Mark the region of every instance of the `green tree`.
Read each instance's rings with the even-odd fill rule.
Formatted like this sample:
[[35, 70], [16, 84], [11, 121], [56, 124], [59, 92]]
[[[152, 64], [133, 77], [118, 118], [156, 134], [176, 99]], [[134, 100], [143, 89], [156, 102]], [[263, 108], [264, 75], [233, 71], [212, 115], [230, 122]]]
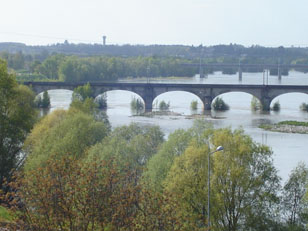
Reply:
[[148, 161], [153, 155], [157, 153], [159, 147], [163, 141], [163, 134], [159, 128], [155, 126], [153, 127], [143, 127], [136, 124], [132, 124], [127, 126], [118, 127], [105, 139], [100, 143], [92, 147], [89, 151], [88, 158], [93, 159], [103, 160], [107, 161], [112, 158], [116, 161], [118, 166], [121, 167], [130, 166], [131, 169], [138, 172], [138, 175], [142, 175], [141, 174]]
[[308, 206], [307, 195], [308, 171], [307, 166], [303, 163], [299, 163], [292, 171], [287, 182], [285, 184], [283, 188], [282, 195], [282, 203], [283, 213], [286, 218], [286, 224], [289, 230], [306, 230], [306, 226], [308, 221], [308, 210], [307, 212]]
[[73, 102], [75, 100], [84, 101], [88, 98], [93, 98], [94, 96], [93, 91], [89, 83], [86, 84], [78, 87], [74, 89], [72, 97]]
[[229, 105], [224, 102], [222, 98], [218, 97], [214, 100], [214, 101], [212, 105], [212, 107], [215, 111], [216, 110], [222, 111], [229, 110]]
[[39, 69], [41, 74], [45, 75], [47, 78], [52, 79], [59, 79], [59, 69], [60, 65], [63, 61], [65, 57], [63, 56], [65, 55], [52, 55], [54, 56], [50, 56], [46, 59], [44, 61], [40, 66]]
[[43, 95], [43, 99], [39, 94], [36, 98], [35, 101], [34, 100], [36, 106], [39, 108], [48, 108], [50, 105], [50, 99], [49, 95], [47, 91], [44, 91]]
[[77, 111], [81, 111], [87, 114], [89, 114], [93, 115], [95, 119], [99, 121], [103, 121], [106, 125], [110, 126], [107, 114], [103, 111], [98, 109], [102, 107], [102, 106], [106, 107], [107, 105], [107, 98], [104, 94], [97, 100], [94, 99], [94, 94], [91, 87], [89, 83], [86, 84], [75, 88], [72, 97], [72, 101], [70, 105], [71, 110], [76, 109]]
[[206, 228], [207, 224], [207, 171], [207, 162], [208, 148], [205, 144], [199, 145], [195, 140], [190, 143], [183, 155], [176, 157], [164, 183], [166, 192], [174, 195], [180, 203], [176, 210], [178, 216], [184, 216], [189, 218], [183, 221], [187, 230], [191, 227], [196, 226], [202, 228]]
[[175, 195], [181, 203], [177, 209], [179, 214], [189, 215], [191, 217], [186, 222], [187, 227], [193, 225], [197, 225], [201, 227], [206, 227], [207, 223], [207, 171], [207, 156], [210, 150], [208, 145], [204, 143], [203, 139], [214, 146], [224, 146], [225, 151], [216, 153], [211, 158], [212, 163], [211, 178], [212, 229], [217, 230], [266, 230], [274, 222], [275, 216], [274, 209], [278, 203], [277, 190], [279, 190], [279, 178], [276, 170], [273, 165], [271, 156], [273, 152], [267, 147], [253, 142], [251, 138], [244, 134], [242, 130], [221, 129], [215, 130], [203, 131], [208, 135], [199, 136], [199, 139], [195, 138], [182, 155], [175, 158], [167, 177], [164, 182], [164, 187], [167, 192]]
[[257, 98], [253, 96], [251, 102], [251, 110], [253, 111], [262, 110], [262, 106], [260, 102]]
[[27, 155], [27, 161], [25, 164], [25, 169], [28, 170], [35, 169], [39, 167], [45, 166], [48, 160], [59, 158], [64, 155], [70, 154], [80, 158], [83, 156], [85, 150], [103, 139], [108, 133], [108, 127], [102, 122], [96, 121], [93, 116], [74, 109], [75, 110], [64, 111], [60, 110], [52, 113], [43, 118], [38, 124], [36, 124], [31, 133], [27, 138], [25, 142], [25, 146], [24, 150]]
[[180, 129], [170, 134], [167, 141], [163, 143], [157, 154], [154, 155], [149, 161], [147, 165], [147, 169], [144, 175], [144, 180], [147, 181], [150, 186], [151, 190], [159, 192], [163, 192], [163, 183], [172, 165], [175, 158], [183, 154], [192, 138], [191, 132]]
[[0, 59], [0, 187], [1, 189], [5, 177], [8, 178], [11, 174], [13, 169], [17, 167], [22, 159], [20, 151], [21, 151], [22, 145], [28, 133], [31, 129], [36, 120], [36, 114], [37, 115], [33, 106], [34, 96], [33, 92], [27, 87], [17, 84], [15, 77], [7, 72], [6, 62]]
[[277, 193], [280, 188], [280, 179], [277, 175], [277, 171], [273, 165], [272, 152], [269, 147], [255, 143], [250, 137], [244, 134], [243, 130], [220, 129], [214, 132], [212, 140], [214, 146], [222, 145], [225, 151], [216, 153], [213, 157], [213, 175], [211, 183], [213, 185], [212, 198], [214, 221], [213, 226], [218, 230], [267, 230], [275, 218], [275, 208], [277, 208], [278, 198]]
[[43, 109], [44, 108], [48, 108], [50, 105], [50, 99], [49, 95], [47, 91], [44, 91], [43, 95], [42, 104]]

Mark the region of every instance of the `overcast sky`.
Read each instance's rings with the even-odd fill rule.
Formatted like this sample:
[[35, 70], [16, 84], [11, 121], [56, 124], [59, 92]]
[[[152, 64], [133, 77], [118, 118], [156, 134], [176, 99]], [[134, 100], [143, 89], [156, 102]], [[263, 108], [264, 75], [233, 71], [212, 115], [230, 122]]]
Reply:
[[1, 0], [0, 29], [0, 42], [21, 42], [31, 45], [42, 45], [62, 42], [66, 39], [73, 43], [102, 43], [102, 36], [107, 35], [107, 44], [158, 44], [211, 45], [235, 43], [247, 46], [253, 45], [274, 46], [308, 46], [308, 0]]

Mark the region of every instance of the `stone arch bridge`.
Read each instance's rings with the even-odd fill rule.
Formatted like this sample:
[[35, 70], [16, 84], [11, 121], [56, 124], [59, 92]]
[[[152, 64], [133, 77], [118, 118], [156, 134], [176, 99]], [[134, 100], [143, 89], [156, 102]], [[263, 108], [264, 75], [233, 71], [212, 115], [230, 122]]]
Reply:
[[[181, 84], [159, 83], [115, 83], [93, 82], [89, 82], [94, 92], [95, 96], [97, 96], [111, 90], [126, 90], [138, 94], [144, 101], [146, 110], [152, 110], [153, 100], [161, 94], [173, 91], [183, 91], [191, 93], [199, 97], [202, 102], [203, 102], [205, 110], [210, 110], [213, 99], [222, 94], [230, 92], [242, 92], [250, 94], [256, 97], [261, 103], [265, 111], [270, 110], [271, 101], [278, 96], [287, 93], [304, 93], [308, 94], [308, 86], [304, 85], [256, 85], [234, 84]], [[77, 87], [86, 84], [85, 82], [78, 82], [74, 83], [66, 82], [24, 82], [23, 84], [31, 87], [36, 94], [49, 90], [62, 89], [73, 90]]]

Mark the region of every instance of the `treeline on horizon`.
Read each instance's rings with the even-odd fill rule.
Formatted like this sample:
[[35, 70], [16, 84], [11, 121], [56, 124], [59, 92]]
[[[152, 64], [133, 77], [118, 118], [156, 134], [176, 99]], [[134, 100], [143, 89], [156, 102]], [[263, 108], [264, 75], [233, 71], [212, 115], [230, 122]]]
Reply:
[[[148, 46], [138, 45], [125, 45], [121, 46], [113, 45], [109, 45], [105, 46], [97, 44], [72, 44], [67, 43], [44, 46], [26, 46], [25, 44], [13, 43], [0, 43], [0, 57], [6, 60], [9, 68], [17, 74], [17, 79], [21, 81], [33, 81], [37, 80], [44, 81], [114, 81], [121, 78], [152, 77], [191, 77], [199, 73], [199, 67], [183, 65], [185, 63], [192, 63], [196, 64], [200, 63], [200, 57], [203, 64], [220, 63], [224, 64], [228, 63], [255, 64], [308, 64], [308, 48], [286, 48], [282, 47], [274, 48], [269, 48], [258, 46], [245, 47], [237, 44], [210, 46], [212, 47], [197, 46], [171, 45], [152, 45]], [[216, 71], [221, 71], [225, 74], [234, 74], [238, 71], [237, 68], [215, 68], [208, 68], [204, 70], [207, 75]], [[245, 72], [262, 72], [264, 68], [252, 67], [241, 69]], [[278, 69], [272, 69], [269, 74], [277, 75]], [[288, 68], [281, 71], [283, 75], [288, 75]], [[298, 71], [307, 72], [307, 69], [295, 69]]]

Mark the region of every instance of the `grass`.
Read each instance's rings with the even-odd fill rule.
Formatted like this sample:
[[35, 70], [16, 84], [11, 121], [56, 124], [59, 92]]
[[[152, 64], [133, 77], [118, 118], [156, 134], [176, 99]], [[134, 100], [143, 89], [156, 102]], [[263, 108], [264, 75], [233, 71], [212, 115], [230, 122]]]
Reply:
[[286, 125], [301, 126], [308, 127], [308, 122], [294, 121], [282, 121], [277, 124], [279, 125]]
[[259, 128], [265, 129], [266, 130], [270, 130], [272, 127], [272, 125], [265, 124], [261, 124], [260, 126], [259, 124]]

